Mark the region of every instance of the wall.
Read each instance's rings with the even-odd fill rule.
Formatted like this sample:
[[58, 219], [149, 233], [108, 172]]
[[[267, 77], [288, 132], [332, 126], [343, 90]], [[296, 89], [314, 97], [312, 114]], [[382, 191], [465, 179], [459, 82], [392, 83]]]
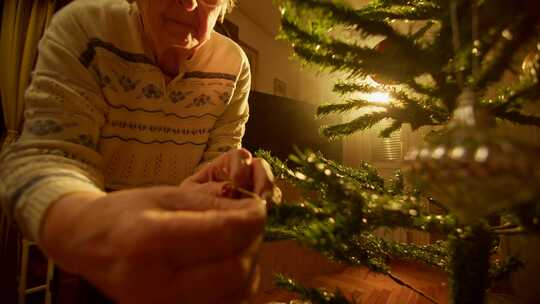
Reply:
[[335, 100], [336, 96], [331, 90], [335, 78], [325, 74], [318, 74], [315, 69], [306, 67], [302, 68], [298, 59], [291, 59], [292, 51], [289, 45], [285, 42], [276, 40], [273, 34], [268, 32], [258, 25], [238, 8], [237, 8], [226, 18], [236, 24], [239, 28], [239, 37], [241, 41], [258, 51], [258, 56], [255, 79], [255, 90], [270, 94], [274, 94], [274, 78], [284, 81], [287, 85], [287, 93], [286, 97], [318, 105], [323, 102]]
[[[320, 72], [314, 67], [306, 66], [302, 67], [298, 58], [291, 58], [292, 51], [288, 43], [283, 41], [277, 41], [266, 23], [274, 24], [275, 20], [257, 20], [263, 18], [271, 19], [273, 15], [267, 12], [262, 13], [254, 9], [252, 4], [242, 2], [227, 18], [239, 27], [239, 39], [258, 52], [258, 59], [256, 63], [255, 85], [254, 90], [274, 95], [274, 78], [279, 79], [287, 84], [287, 97], [317, 105], [322, 103], [339, 101], [340, 97], [332, 92], [332, 88], [337, 79], [337, 75], [331, 75], [325, 72]], [[350, 166], [356, 166], [362, 161], [373, 161], [373, 156], [371, 150], [371, 146], [379, 130], [370, 130], [357, 133], [344, 139], [343, 144], [343, 163]], [[416, 145], [418, 136], [414, 133], [404, 131], [402, 136], [404, 140], [404, 152], [409, 145]], [[387, 175], [391, 174], [400, 164], [395, 162], [375, 164]], [[261, 3], [260, 9], [278, 9], [273, 6]]]

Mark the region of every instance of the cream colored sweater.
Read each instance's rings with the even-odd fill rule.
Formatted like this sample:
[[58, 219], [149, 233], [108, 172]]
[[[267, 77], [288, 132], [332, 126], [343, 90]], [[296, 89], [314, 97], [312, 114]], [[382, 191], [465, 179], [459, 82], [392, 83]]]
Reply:
[[178, 77], [166, 85], [164, 76], [143, 43], [140, 17], [135, 4], [130, 4], [123, 0], [80, 0], [68, 5], [54, 17], [39, 46], [39, 55], [31, 84], [26, 93], [25, 125], [20, 139], [8, 148], [0, 160], [0, 191], [5, 210], [12, 214], [27, 237], [39, 242], [39, 233], [44, 215], [51, 204], [65, 194], [80, 191], [105, 191], [162, 184], [175, 185], [194, 172], [197, 166], [232, 148], [240, 146], [248, 113], [247, 101], [250, 83], [249, 63], [239, 45], [215, 32], [190, 60], [182, 65]]

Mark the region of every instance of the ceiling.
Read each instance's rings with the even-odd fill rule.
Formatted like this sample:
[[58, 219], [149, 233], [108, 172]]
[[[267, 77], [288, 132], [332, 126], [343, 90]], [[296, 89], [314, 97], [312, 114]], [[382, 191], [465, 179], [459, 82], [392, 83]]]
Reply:
[[[277, 7], [272, 0], [238, 0], [238, 9], [253, 22], [262, 28], [268, 35], [275, 36], [278, 32], [280, 21], [280, 15]], [[371, 0], [347, 0], [353, 7], [357, 7], [369, 2]]]

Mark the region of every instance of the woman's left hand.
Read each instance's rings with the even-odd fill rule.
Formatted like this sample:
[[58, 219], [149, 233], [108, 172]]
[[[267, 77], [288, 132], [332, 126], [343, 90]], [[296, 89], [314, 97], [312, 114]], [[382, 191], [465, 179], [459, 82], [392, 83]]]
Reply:
[[264, 159], [252, 157], [251, 153], [245, 149], [234, 149], [223, 154], [204, 166], [197, 172], [193, 175], [187, 178], [181, 185], [195, 187], [199, 184], [213, 183], [213, 187], [205, 187], [216, 195], [228, 197], [234, 197], [239, 195], [238, 190], [242, 189], [256, 194], [270, 203], [279, 203], [281, 200], [281, 193], [274, 183], [274, 178], [270, 166]]

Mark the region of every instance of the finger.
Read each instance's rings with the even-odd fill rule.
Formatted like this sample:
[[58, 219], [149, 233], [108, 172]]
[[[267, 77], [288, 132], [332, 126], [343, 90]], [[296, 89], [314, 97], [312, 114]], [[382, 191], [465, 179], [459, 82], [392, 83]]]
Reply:
[[[199, 211], [146, 211], [143, 222], [145, 229], [132, 238], [129, 242], [134, 244], [132, 250], [127, 249], [127, 251], [142, 258], [162, 258], [166, 256], [176, 265], [192, 263], [232, 256], [252, 246], [256, 246], [258, 238], [262, 235], [266, 218], [266, 209], [263, 203], [254, 199], [231, 200], [212, 197], [216, 201], [220, 201], [215, 205], [225, 205], [219, 209]], [[228, 207], [236, 204], [242, 204], [242, 208]], [[146, 244], [146, 248], [140, 248], [135, 244]], [[223, 204], [222, 200], [229, 201]]]
[[[229, 182], [208, 182], [206, 183], [198, 184], [194, 184], [194, 190], [199, 192], [213, 196], [220, 197], [225, 197], [232, 198], [233, 193], [234, 189], [233, 185]], [[190, 189], [184, 188], [186, 191]]]
[[197, 183], [204, 183], [212, 181], [224, 181], [228, 180], [228, 173], [224, 171], [230, 155], [224, 154], [219, 157], [203, 166], [202, 168], [191, 176], [185, 180]]
[[[240, 198], [241, 194], [233, 184], [227, 180], [226, 182], [210, 182], [199, 184], [193, 184], [193, 190], [202, 193], [218, 197], [236, 199]], [[185, 184], [184, 186], [184, 190], [189, 190]]]
[[255, 158], [252, 163], [253, 171], [253, 181], [254, 185], [253, 188], [253, 192], [262, 196], [263, 194], [266, 195], [266, 193], [271, 193], [274, 186], [274, 177], [270, 167], [268, 163], [264, 160], [259, 158]]
[[228, 152], [221, 155], [210, 162], [204, 165], [201, 169], [191, 176], [186, 179], [197, 183], [203, 183], [213, 181], [224, 181], [229, 179], [229, 175], [227, 171], [228, 170], [227, 165], [231, 156], [229, 152]]
[[250, 162], [251, 158], [251, 154], [248, 150], [244, 149], [235, 149], [227, 152], [218, 157], [209, 163], [205, 165], [197, 172], [193, 175], [186, 180], [188, 180], [199, 183], [203, 183], [211, 181], [225, 181], [232, 180], [231, 171], [232, 167], [236, 167], [238, 162], [242, 159], [247, 159], [243, 162]]
[[250, 152], [244, 149], [239, 149], [232, 152], [229, 164], [230, 177], [233, 183], [237, 186], [243, 188], [247, 190], [252, 190], [253, 186], [252, 177], [252, 163], [253, 159]]
[[254, 204], [254, 200], [235, 200], [225, 197], [221, 197], [223, 193], [227, 194], [230, 190], [230, 183], [224, 182], [212, 182], [203, 184], [194, 184], [192, 191], [187, 192], [185, 188], [166, 186], [149, 188], [145, 189], [145, 194], [148, 198], [156, 203], [159, 208], [156, 212], [175, 211], [194, 211], [217, 210], [224, 210], [248, 208]]

